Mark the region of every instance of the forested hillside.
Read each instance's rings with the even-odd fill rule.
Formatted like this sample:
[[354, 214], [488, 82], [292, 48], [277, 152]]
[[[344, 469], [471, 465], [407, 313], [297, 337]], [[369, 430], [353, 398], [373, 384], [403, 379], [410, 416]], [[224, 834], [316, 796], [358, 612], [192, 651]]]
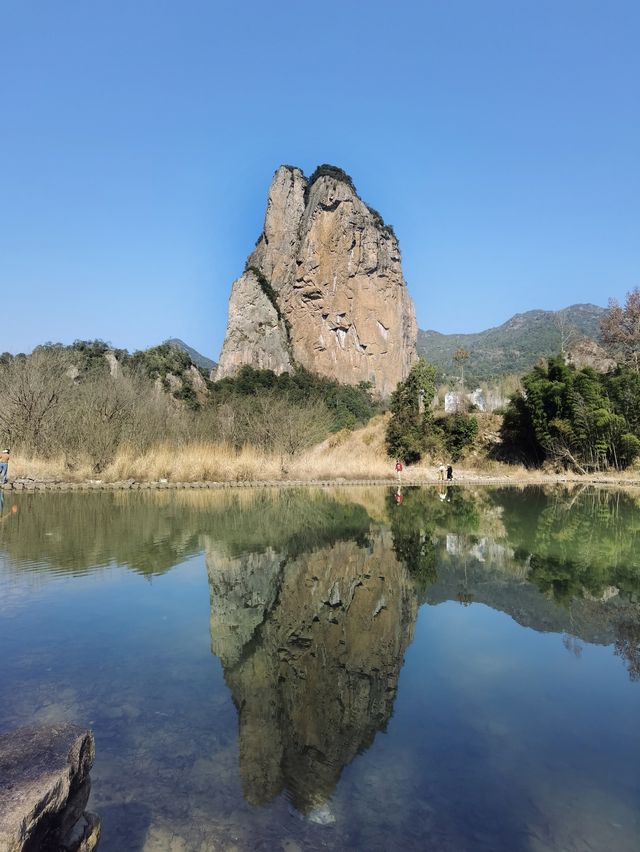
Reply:
[[418, 352], [437, 368], [439, 379], [445, 381], [457, 376], [459, 372], [454, 363], [454, 353], [459, 349], [465, 349], [470, 355], [465, 367], [465, 375], [470, 383], [479, 383], [514, 373], [521, 374], [532, 368], [541, 357], [547, 357], [569, 348], [579, 339], [585, 337], [599, 342], [600, 332], [599, 323], [606, 309], [590, 304], [576, 304], [560, 311], [533, 310], [522, 314], [517, 314], [500, 326], [473, 334], [444, 334], [431, 330], [419, 330], [418, 335]]

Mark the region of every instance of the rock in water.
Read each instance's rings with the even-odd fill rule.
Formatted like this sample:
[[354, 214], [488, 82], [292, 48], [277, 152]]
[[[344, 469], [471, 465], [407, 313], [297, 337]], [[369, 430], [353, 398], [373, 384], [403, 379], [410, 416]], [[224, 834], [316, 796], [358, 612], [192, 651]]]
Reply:
[[95, 743], [92, 733], [69, 724], [61, 724], [36, 728], [28, 727], [18, 729], [0, 736], [0, 851], [5, 852], [40, 852], [44, 850], [61, 850], [65, 852], [89, 852], [97, 847], [100, 834], [100, 822], [96, 816], [85, 811], [90, 791], [89, 773], [95, 756]]
[[350, 178], [340, 169], [322, 165], [308, 180], [298, 168], [282, 165], [276, 172], [269, 191], [264, 230], [248, 260], [243, 274], [233, 284], [229, 307], [228, 327], [216, 375], [217, 379], [234, 374], [244, 364], [281, 373], [299, 366], [348, 384], [371, 381], [377, 394], [387, 397], [409, 371], [415, 359], [417, 332], [414, 307], [403, 277], [398, 242], [391, 227], [359, 198]]

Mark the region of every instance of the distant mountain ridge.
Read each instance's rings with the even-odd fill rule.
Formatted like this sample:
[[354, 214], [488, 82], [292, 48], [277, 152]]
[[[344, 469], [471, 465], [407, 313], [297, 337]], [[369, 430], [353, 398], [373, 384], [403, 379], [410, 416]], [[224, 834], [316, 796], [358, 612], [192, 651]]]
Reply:
[[541, 357], [547, 357], [571, 346], [581, 339], [586, 338], [597, 343], [600, 339], [600, 320], [605, 312], [604, 308], [591, 304], [576, 304], [558, 311], [533, 310], [515, 315], [501, 325], [481, 332], [469, 334], [443, 334], [433, 330], [418, 330], [417, 352], [437, 367], [441, 380], [452, 379], [458, 375], [458, 370], [453, 361], [454, 352], [460, 348], [467, 350], [470, 356], [465, 366], [465, 374], [469, 381], [475, 383], [494, 379], [507, 374], [527, 372]]
[[186, 353], [195, 365], [208, 372], [214, 369], [218, 365], [215, 361], [203, 355], [180, 339], [176, 338], [172, 338], [163, 342]]

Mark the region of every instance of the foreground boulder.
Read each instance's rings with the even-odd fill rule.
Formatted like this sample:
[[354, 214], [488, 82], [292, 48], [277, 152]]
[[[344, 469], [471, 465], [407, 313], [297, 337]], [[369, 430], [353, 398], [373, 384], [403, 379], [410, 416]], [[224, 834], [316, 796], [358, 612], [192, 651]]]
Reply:
[[416, 324], [414, 307], [403, 277], [399, 245], [392, 228], [360, 199], [349, 176], [333, 166], [320, 166], [308, 180], [298, 168], [282, 165], [276, 172], [270, 188], [263, 232], [247, 261], [244, 273], [233, 283], [226, 336], [215, 378], [232, 375], [245, 365], [281, 373], [300, 366], [346, 384], [371, 383], [378, 394], [386, 398], [407, 375], [416, 357]]
[[95, 757], [95, 741], [92, 733], [70, 724], [60, 724], [41, 727], [24, 727], [0, 736], [0, 852], [89, 852], [97, 847], [100, 833], [99, 817], [84, 811], [91, 791], [89, 773]]

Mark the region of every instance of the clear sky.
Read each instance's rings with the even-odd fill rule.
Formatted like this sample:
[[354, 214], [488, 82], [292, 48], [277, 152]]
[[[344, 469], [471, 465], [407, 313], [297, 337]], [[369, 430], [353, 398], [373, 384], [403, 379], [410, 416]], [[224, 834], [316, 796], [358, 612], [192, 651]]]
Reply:
[[39, 342], [99, 337], [135, 350], [175, 335], [216, 358], [223, 339], [230, 287], [261, 229], [268, 185], [279, 163], [296, 164], [309, 174], [319, 162], [335, 163], [351, 174], [362, 197], [394, 225], [403, 253], [404, 270], [422, 328], [469, 332], [499, 324], [515, 312], [537, 307], [552, 309], [587, 301], [602, 304], [640, 284], [640, 3], [636, 0], [394, 0], [326, 0], [322, 2], [173, 0], [0, 0], [0, 281], [4, 302], [0, 350], [27, 351]]

